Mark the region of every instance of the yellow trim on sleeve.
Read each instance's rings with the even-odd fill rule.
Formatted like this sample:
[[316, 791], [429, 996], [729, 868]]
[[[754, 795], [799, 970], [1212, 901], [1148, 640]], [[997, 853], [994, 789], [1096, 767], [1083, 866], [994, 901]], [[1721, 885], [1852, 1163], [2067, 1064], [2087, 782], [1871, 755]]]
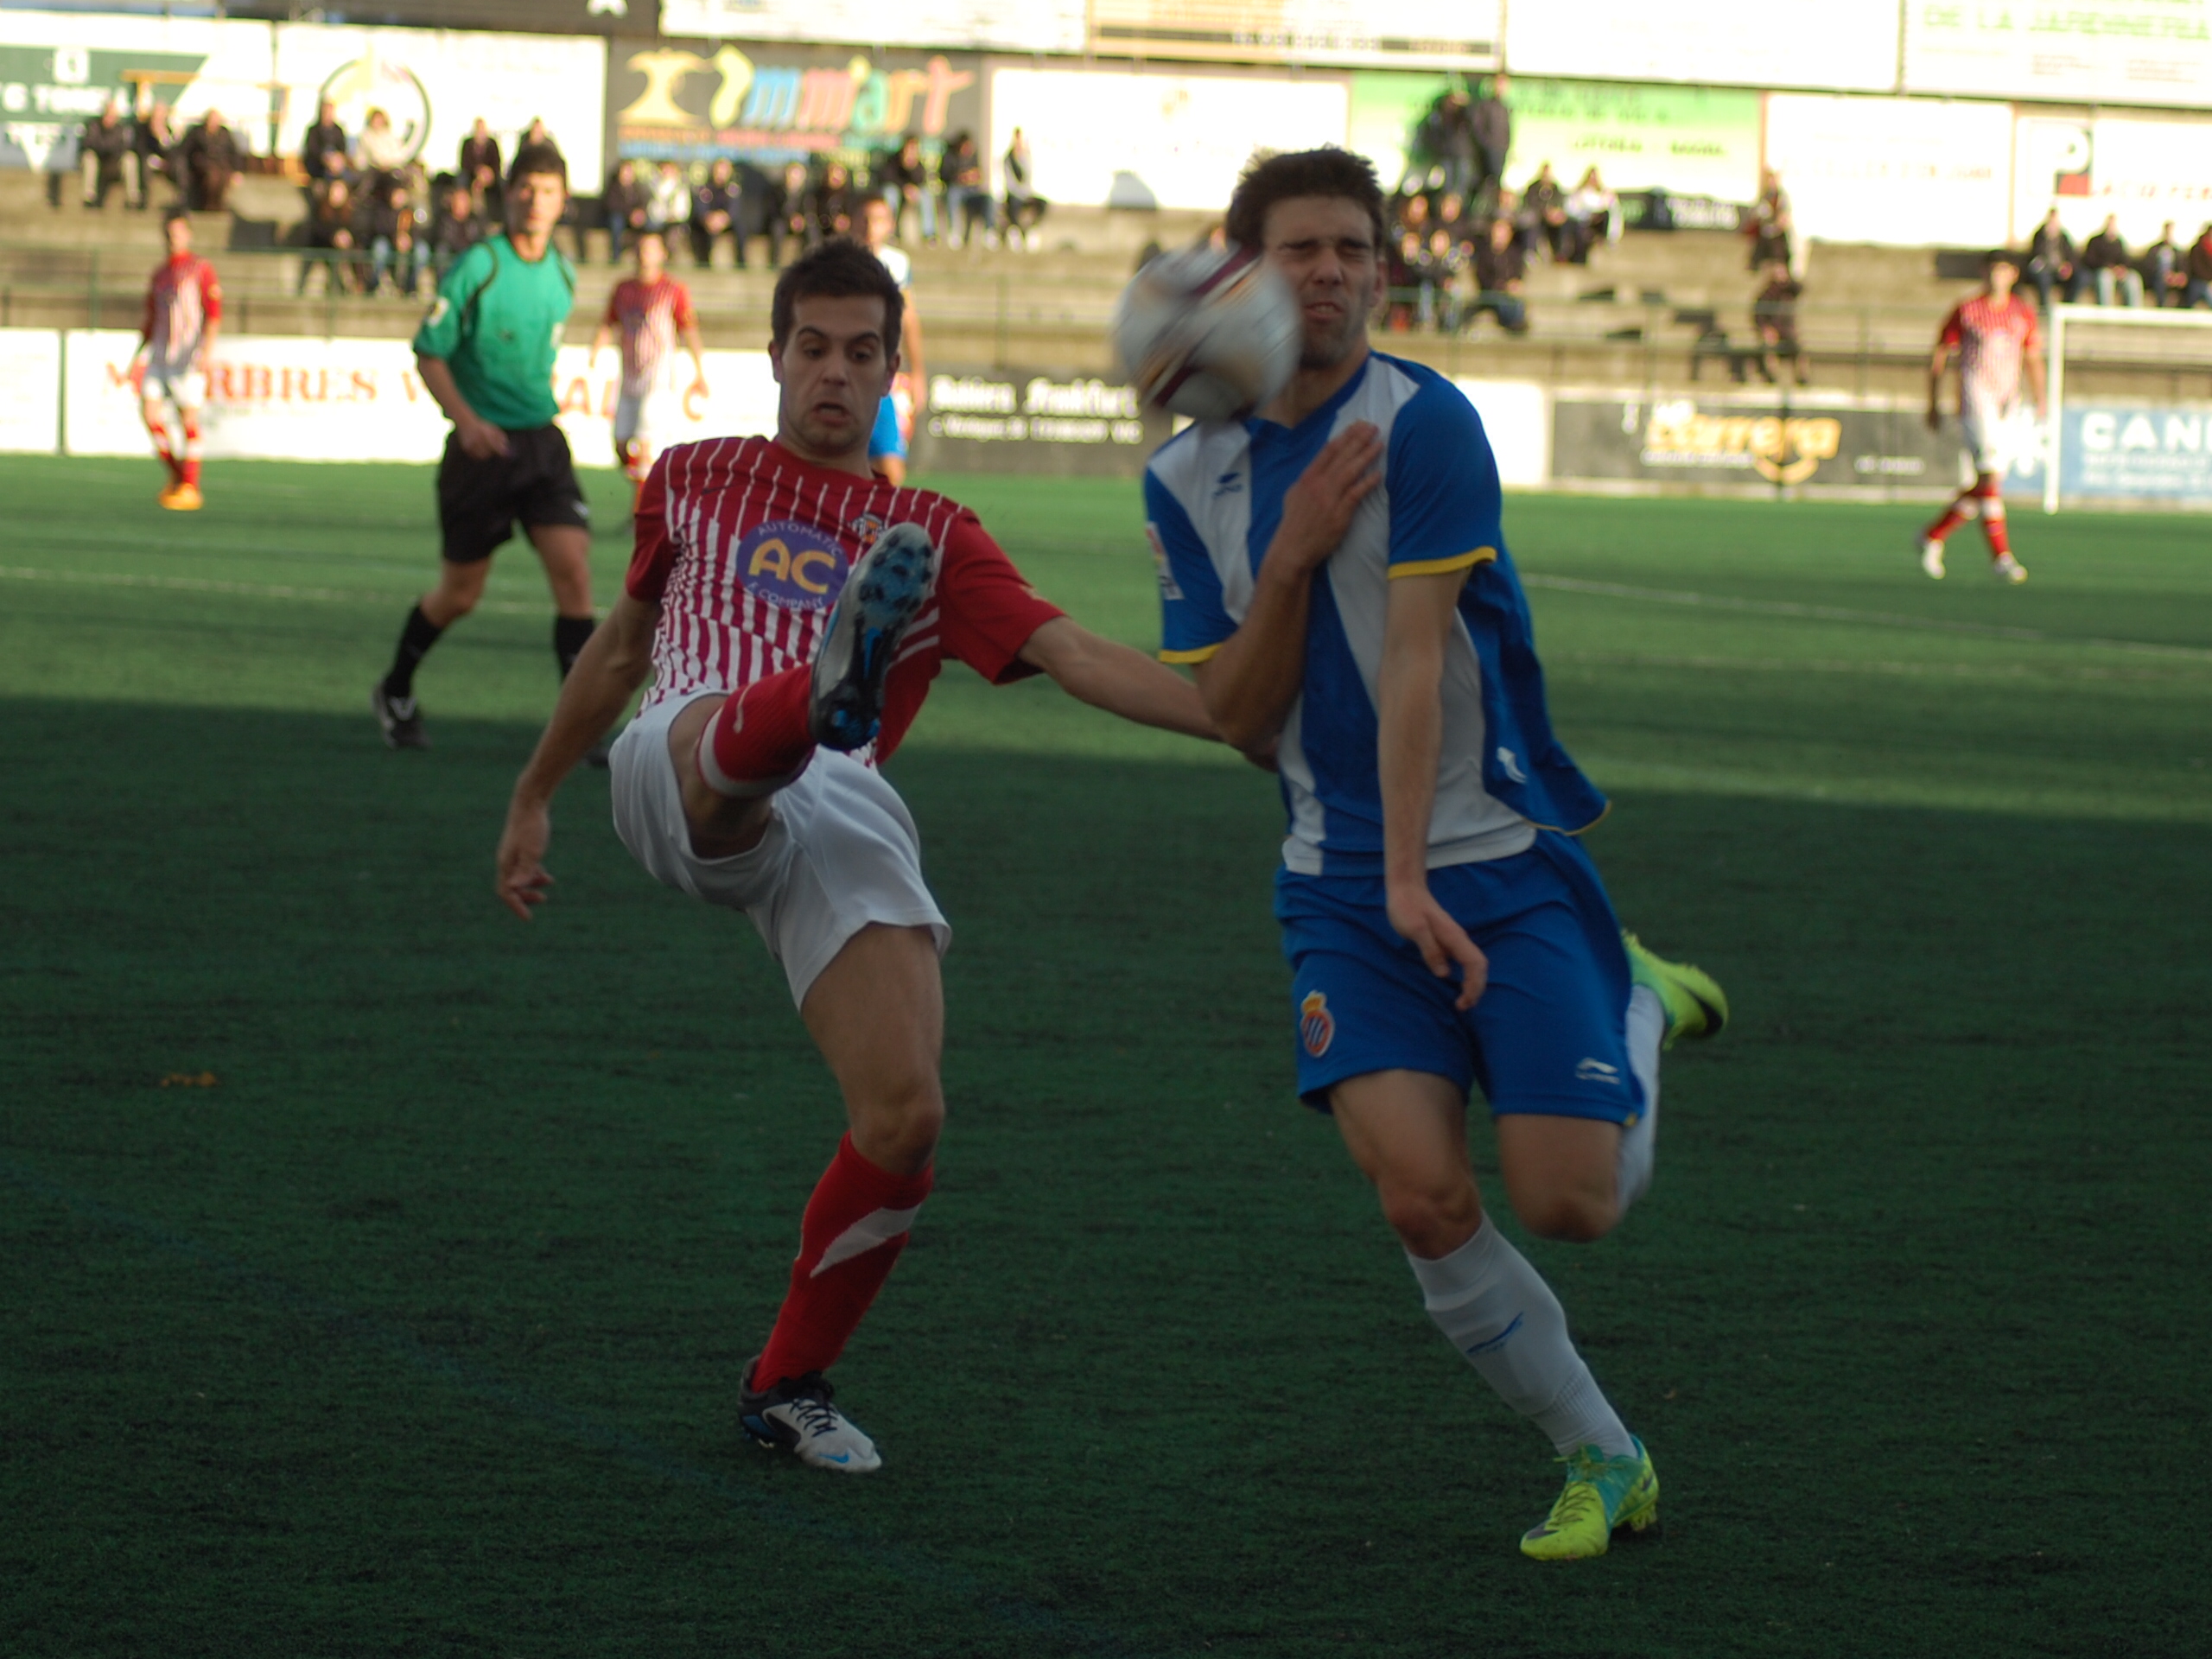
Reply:
[[1389, 566], [1389, 578], [1436, 575], [1468, 569], [1475, 565], [1495, 561], [1498, 556], [1497, 549], [1484, 545], [1460, 555], [1436, 560], [1407, 562]]
[[1162, 650], [1157, 654], [1160, 661], [1171, 664], [1193, 664], [1208, 660], [1222, 648], [1223, 642], [1192, 650]]

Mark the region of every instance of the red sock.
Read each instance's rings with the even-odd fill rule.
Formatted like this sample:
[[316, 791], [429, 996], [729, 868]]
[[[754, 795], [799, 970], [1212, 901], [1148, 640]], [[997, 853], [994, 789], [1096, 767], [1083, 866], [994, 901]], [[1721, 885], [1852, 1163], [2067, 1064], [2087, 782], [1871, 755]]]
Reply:
[[173, 484], [183, 482], [183, 474], [172, 446], [166, 418], [156, 415], [149, 405], [145, 411], [145, 423], [157, 456], [169, 474]]
[[727, 699], [702, 731], [697, 753], [702, 776], [715, 791], [730, 797], [757, 795], [779, 786], [804, 766], [815, 747], [808, 720], [812, 668], [804, 665], [764, 677], [744, 687]]
[[880, 1168], [856, 1152], [848, 1134], [815, 1190], [804, 1211], [801, 1250], [792, 1269], [789, 1289], [752, 1381], [756, 1390], [813, 1371], [825, 1370], [836, 1361], [883, 1284], [904, 1247], [914, 1215], [932, 1186], [932, 1169], [903, 1178]]
[[2005, 505], [1997, 491], [1993, 488], [1980, 495], [1981, 526], [1993, 561], [2009, 556], [2009, 537]]
[[186, 485], [196, 486], [199, 480], [202, 436], [197, 413], [191, 410], [185, 410], [181, 417], [185, 443], [184, 453], [179, 469], [180, 480]]
[[1968, 493], [1963, 492], [1949, 504], [1942, 516], [1923, 532], [1926, 538], [1941, 543], [1974, 513]]

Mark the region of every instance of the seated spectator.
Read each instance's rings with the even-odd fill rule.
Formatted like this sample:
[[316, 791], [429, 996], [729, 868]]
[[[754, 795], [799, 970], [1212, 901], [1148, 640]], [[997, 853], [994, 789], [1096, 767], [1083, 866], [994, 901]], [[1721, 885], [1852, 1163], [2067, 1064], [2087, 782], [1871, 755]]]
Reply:
[[1004, 159], [1006, 235], [1009, 240], [1019, 236], [1025, 249], [1033, 245], [1030, 234], [1038, 227], [1047, 208], [1045, 200], [1035, 193], [1030, 148], [1020, 127], [1014, 127]]
[[395, 184], [388, 192], [372, 200], [365, 218], [370, 261], [365, 290], [372, 296], [380, 292], [386, 270], [393, 272], [395, 289], [410, 297], [415, 294], [421, 264], [416, 242], [414, 208], [405, 185]]
[[648, 186], [639, 178], [639, 164], [631, 160], [619, 160], [608, 175], [601, 191], [601, 207], [602, 220], [608, 239], [609, 264], [619, 264], [622, 261], [626, 239], [646, 230], [651, 199]]
[[1416, 192], [1402, 198], [1397, 204], [1393, 219], [1397, 228], [1402, 232], [1413, 232], [1425, 243], [1432, 225], [1430, 200], [1425, 193]]
[[1796, 385], [1809, 385], [1809, 363], [1799, 337], [1796, 308], [1803, 287], [1792, 277], [1788, 264], [1777, 260], [1768, 266], [1766, 283], [1753, 300], [1752, 321], [1762, 346], [1761, 371], [1769, 383], [1778, 383], [1780, 362], [1786, 358], [1794, 364]]
[[906, 208], [912, 207], [917, 216], [918, 230], [924, 242], [934, 244], [938, 238], [938, 214], [933, 178], [918, 137], [909, 133], [879, 171], [878, 180], [894, 213], [894, 238], [904, 240]]
[[2186, 254], [2183, 265], [2184, 284], [2181, 304], [2183, 308], [2195, 308], [2201, 305], [2212, 308], [2212, 223], [2207, 223]]
[[353, 158], [361, 194], [378, 199], [395, 184], [402, 182], [410, 158], [404, 137], [392, 125], [386, 111], [372, 108], [366, 115], [363, 130], [356, 141]]
[[988, 241], [996, 238], [996, 204], [983, 183], [983, 165], [974, 135], [963, 130], [949, 140], [940, 163], [940, 175], [944, 183], [946, 200], [946, 240], [972, 245], [979, 221]]
[[108, 193], [118, 186], [123, 187], [126, 204], [136, 203], [143, 194], [131, 129], [118, 100], [111, 99], [99, 116], [86, 123], [79, 142], [79, 156], [83, 187], [82, 206], [89, 209], [104, 207]]
[[1752, 243], [1748, 267], [1756, 272], [1777, 262], [1795, 265], [1795, 230], [1789, 199], [1773, 168], [1761, 169], [1761, 191], [1742, 227]]
[[2174, 221], [2164, 221], [2158, 240], [2149, 246], [2138, 261], [2137, 270], [2145, 289], [2146, 304], [2154, 309], [2178, 303], [2185, 279], [2182, 269], [2183, 253], [2174, 240]]
[[2091, 276], [2099, 306], [2110, 307], [2116, 303], [2133, 309], [2142, 305], [2143, 283], [2118, 229], [2116, 215], [2108, 215], [2100, 232], [2091, 238], [2082, 251], [2081, 264]]
[[686, 226], [690, 217], [691, 197], [690, 188], [681, 164], [673, 159], [663, 159], [647, 186], [644, 228], [660, 233], [666, 241], [671, 229]]
[[336, 118], [335, 105], [326, 98], [318, 104], [317, 119], [304, 133], [300, 153], [301, 168], [308, 179], [311, 201], [321, 195], [333, 179], [349, 176], [351, 143]]
[[2029, 246], [2026, 265], [2027, 278], [2037, 289], [2043, 310], [2049, 311], [2054, 289], [2062, 286], [2063, 297], [2069, 303], [2078, 297], [2085, 276], [2078, 264], [2075, 248], [2060, 221], [2058, 209], [2053, 205], [2037, 227]]
[[477, 211], [476, 199], [466, 185], [455, 187], [447, 196], [443, 212], [435, 219], [428, 233], [429, 256], [435, 280], [441, 282], [454, 261], [488, 234], [488, 226]]
[[143, 211], [149, 207], [155, 181], [158, 176], [169, 183], [173, 193], [178, 190], [175, 162], [176, 143], [170, 124], [168, 108], [147, 95], [143, 98], [143, 111], [135, 116], [131, 124], [133, 148], [137, 155], [141, 189], [135, 207]]
[[188, 130], [177, 148], [177, 162], [188, 207], [194, 212], [221, 212], [226, 210], [228, 192], [247, 152], [218, 110], [210, 107], [200, 122]]
[[1598, 168], [1592, 165], [1566, 199], [1565, 209], [1569, 233], [1567, 257], [1570, 263], [1586, 265], [1591, 250], [1600, 238], [1610, 245], [1618, 242], [1623, 225], [1617, 195], [1605, 186]]
[[325, 293], [354, 286], [355, 269], [357, 204], [347, 180], [341, 176], [330, 179], [321, 198], [312, 205], [306, 224], [306, 245], [309, 251], [301, 264], [296, 292], [304, 295], [310, 276], [319, 269], [323, 274]]
[[821, 179], [811, 193], [810, 205], [815, 241], [855, 234], [855, 213], [857, 205], [848, 168], [833, 161], [825, 166]]
[[497, 213], [503, 199], [504, 164], [500, 145], [483, 117], [478, 116], [459, 149], [457, 176], [488, 214]]
[[1555, 261], [1564, 257], [1567, 241], [1567, 219], [1565, 207], [1566, 194], [1554, 176], [1550, 162], [1540, 165], [1539, 173], [1522, 191], [1521, 200], [1522, 213], [1531, 218], [1536, 232]]
[[1517, 334], [1527, 331], [1526, 308], [1522, 296], [1526, 276], [1527, 253], [1513, 221], [1501, 215], [1491, 222], [1488, 239], [1477, 251], [1474, 269], [1478, 293], [1466, 318], [1470, 328], [1484, 311], [1491, 312], [1506, 331]]
[[715, 238], [728, 234], [736, 245], [736, 264], [741, 268], [746, 262], [742, 239], [735, 232], [741, 209], [740, 191], [733, 163], [725, 157], [711, 162], [707, 180], [694, 189], [691, 212], [688, 225], [690, 241], [696, 265], [710, 269]]
[[770, 234], [772, 267], [780, 263], [778, 250], [779, 242], [792, 242], [800, 252], [811, 246], [816, 239], [812, 207], [813, 188], [806, 164], [794, 161], [785, 167], [780, 183], [771, 199], [774, 228]]

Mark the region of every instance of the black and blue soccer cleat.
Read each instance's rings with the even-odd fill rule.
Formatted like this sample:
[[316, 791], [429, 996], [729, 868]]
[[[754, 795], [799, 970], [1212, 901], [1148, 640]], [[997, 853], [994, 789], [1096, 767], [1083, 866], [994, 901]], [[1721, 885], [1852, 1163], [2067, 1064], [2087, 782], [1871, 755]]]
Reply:
[[874, 739], [880, 730], [885, 683], [899, 643], [931, 592], [938, 569], [938, 551], [920, 526], [902, 523], [887, 528], [855, 563], [832, 611], [813, 667], [810, 712], [810, 734], [819, 746], [844, 753], [857, 749]]

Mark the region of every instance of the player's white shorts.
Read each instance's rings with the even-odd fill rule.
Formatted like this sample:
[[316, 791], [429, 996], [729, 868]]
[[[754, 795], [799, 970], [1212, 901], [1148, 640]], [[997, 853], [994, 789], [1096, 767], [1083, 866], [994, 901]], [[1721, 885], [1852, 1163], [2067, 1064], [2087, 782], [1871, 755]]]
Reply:
[[692, 851], [677, 771], [668, 748], [668, 729], [690, 699], [672, 697], [644, 710], [617, 739], [610, 760], [613, 821], [620, 840], [655, 879], [712, 904], [745, 912], [785, 971], [795, 1004], [801, 1004], [814, 981], [852, 937], [870, 923], [930, 928], [941, 956], [950, 942], [950, 929], [923, 881], [916, 825], [897, 793], [875, 771], [842, 753], [818, 749], [798, 779], [772, 797], [771, 825], [759, 845], [743, 855], [708, 860]]
[[2034, 418], [2024, 405], [1996, 406], [1968, 402], [1962, 405], [1960, 416], [1962, 442], [1970, 464], [1976, 474], [2005, 474], [2018, 461], [2031, 456], [2036, 438]]
[[203, 407], [206, 400], [206, 376], [204, 371], [194, 369], [164, 371], [150, 364], [144, 372], [141, 389], [141, 399], [146, 404], [170, 403], [181, 410], [196, 410]]
[[681, 439], [685, 424], [680, 399], [671, 391], [659, 391], [635, 396], [626, 393], [619, 397], [613, 418], [613, 437], [617, 446], [638, 442], [652, 453]]

